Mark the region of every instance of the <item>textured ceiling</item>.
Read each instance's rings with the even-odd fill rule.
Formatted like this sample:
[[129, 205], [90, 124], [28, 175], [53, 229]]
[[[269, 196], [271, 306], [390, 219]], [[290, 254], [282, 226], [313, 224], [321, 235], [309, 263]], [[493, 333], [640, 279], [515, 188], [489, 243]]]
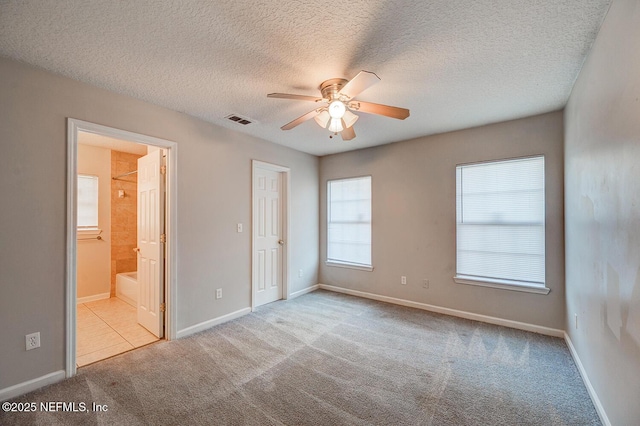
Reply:
[[[186, 113], [229, 128], [316, 155], [346, 151], [562, 109], [609, 6], [610, 0], [355, 0], [337, 3], [314, 0], [118, 1], [62, 1], [0, 0], [0, 54], [85, 82]], [[314, 108], [314, 103], [267, 98], [265, 94], [273, 92], [319, 95], [318, 85], [327, 78], [352, 78], [362, 69], [375, 72], [382, 80], [356, 98], [360, 100], [410, 108], [411, 116], [404, 121], [361, 113], [355, 128], [358, 137], [348, 142], [332, 138], [312, 120], [286, 132], [279, 127]], [[223, 118], [235, 113], [256, 121], [244, 127]]]

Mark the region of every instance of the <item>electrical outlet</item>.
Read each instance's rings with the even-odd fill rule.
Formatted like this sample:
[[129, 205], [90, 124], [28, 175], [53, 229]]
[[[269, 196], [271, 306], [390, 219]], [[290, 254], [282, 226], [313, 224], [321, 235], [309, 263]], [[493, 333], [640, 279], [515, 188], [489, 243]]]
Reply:
[[40, 332], [36, 332], [36, 333], [29, 334], [25, 336], [26, 338], [26, 350], [29, 350], [34, 349], [40, 347]]
[[222, 297], [222, 289], [216, 289], [216, 299], [221, 299]]
[[429, 287], [429, 281], [428, 279], [424, 279], [423, 282], [423, 287], [424, 289], [428, 289]]
[[302, 277], [303, 275], [303, 271], [301, 268], [298, 272], [298, 277]]
[[401, 283], [402, 285], [406, 285], [407, 283], [407, 281], [406, 276], [401, 276]]

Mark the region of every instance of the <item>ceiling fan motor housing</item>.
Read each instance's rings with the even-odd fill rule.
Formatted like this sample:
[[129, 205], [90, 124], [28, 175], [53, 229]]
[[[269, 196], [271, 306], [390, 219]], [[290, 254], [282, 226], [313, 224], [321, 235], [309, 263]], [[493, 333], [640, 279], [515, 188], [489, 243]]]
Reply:
[[320, 86], [320, 90], [323, 98], [330, 101], [335, 100], [342, 100], [339, 93], [342, 88], [348, 83], [348, 80], [339, 78], [335, 78], [324, 81]]

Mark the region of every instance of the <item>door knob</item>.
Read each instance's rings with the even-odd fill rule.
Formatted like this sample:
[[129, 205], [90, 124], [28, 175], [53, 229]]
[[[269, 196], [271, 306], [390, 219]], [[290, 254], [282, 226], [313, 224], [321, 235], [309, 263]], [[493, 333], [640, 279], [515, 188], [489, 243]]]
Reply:
[[132, 249], [134, 250], [133, 251], [137, 253], [140, 252], [140, 248], [136, 247]]
[[279, 246], [280, 245], [284, 245], [285, 241], [284, 243], [284, 239], [283, 241], [282, 239], [278, 241]]

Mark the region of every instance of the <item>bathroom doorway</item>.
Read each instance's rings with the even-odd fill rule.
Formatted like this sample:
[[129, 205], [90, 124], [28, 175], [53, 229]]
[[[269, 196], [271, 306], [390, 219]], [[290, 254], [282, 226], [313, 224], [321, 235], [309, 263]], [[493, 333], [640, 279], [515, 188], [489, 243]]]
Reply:
[[174, 320], [171, 302], [175, 289], [173, 242], [175, 238], [175, 208], [172, 204], [171, 193], [175, 194], [175, 143], [80, 121], [69, 119], [68, 215], [67, 332], [67, 377], [73, 376], [77, 368], [144, 346], [164, 338], [171, 339]]

